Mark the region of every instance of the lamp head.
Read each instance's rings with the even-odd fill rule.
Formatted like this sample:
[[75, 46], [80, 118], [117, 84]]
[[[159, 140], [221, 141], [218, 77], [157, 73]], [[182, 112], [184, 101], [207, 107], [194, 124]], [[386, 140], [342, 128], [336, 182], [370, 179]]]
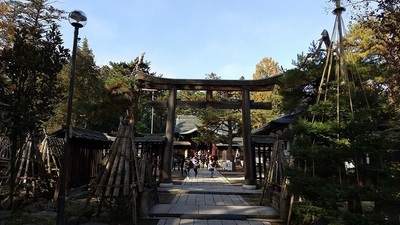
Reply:
[[84, 12], [83, 12], [79, 10], [75, 10], [71, 12], [70, 11], [68, 18], [69, 21], [72, 26], [79, 28], [81, 28], [85, 26], [87, 22], [87, 18]]

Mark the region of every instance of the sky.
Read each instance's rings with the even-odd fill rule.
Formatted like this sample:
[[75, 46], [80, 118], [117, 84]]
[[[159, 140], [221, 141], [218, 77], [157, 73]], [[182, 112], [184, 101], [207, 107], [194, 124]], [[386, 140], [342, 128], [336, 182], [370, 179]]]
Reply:
[[[215, 73], [223, 79], [236, 80], [243, 76], [247, 80], [251, 79], [257, 65], [264, 57], [270, 57], [285, 69], [293, 69], [292, 60], [296, 59], [298, 54], [307, 53], [311, 43], [318, 40], [321, 36], [321, 32], [325, 29], [331, 34], [334, 27], [335, 16], [332, 12], [334, 8], [334, 3], [323, 0], [218, 0], [57, 0], [54, 6], [65, 11], [82, 10], [88, 18], [87, 25], [79, 30], [80, 39], [87, 38], [89, 46], [93, 53], [98, 66], [107, 65], [111, 62], [130, 62], [145, 52], [144, 60], [150, 62], [151, 72], [155, 72], [165, 78], [194, 79], [204, 79], [208, 73]], [[65, 20], [60, 22], [65, 47], [72, 49], [74, 28]]]

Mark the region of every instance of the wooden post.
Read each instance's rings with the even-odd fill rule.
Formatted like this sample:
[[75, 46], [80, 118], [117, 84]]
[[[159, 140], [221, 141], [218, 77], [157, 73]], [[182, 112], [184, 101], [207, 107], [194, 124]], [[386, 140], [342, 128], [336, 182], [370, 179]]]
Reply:
[[176, 88], [172, 88], [169, 93], [169, 98], [167, 103], [168, 109], [167, 121], [166, 128], [166, 142], [164, 154], [162, 154], [162, 158], [161, 159], [162, 163], [162, 167], [160, 169], [160, 186], [172, 186], [171, 166], [171, 162], [173, 149], [174, 136], [175, 122], [175, 114], [177, 102], [176, 98], [177, 94], [177, 92]]
[[244, 167], [245, 183], [242, 188], [249, 189], [256, 189], [256, 181], [255, 160], [255, 154], [253, 150], [252, 152], [251, 145], [251, 131], [250, 108], [250, 95], [249, 90], [243, 90], [242, 99], [242, 109], [243, 137]]

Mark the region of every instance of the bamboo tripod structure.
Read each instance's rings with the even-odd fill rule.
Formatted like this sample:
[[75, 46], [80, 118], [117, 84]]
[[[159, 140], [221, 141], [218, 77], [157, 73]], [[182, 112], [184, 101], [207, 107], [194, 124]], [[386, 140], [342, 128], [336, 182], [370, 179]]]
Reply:
[[0, 137], [0, 185], [4, 185], [2, 184], [7, 181], [8, 177], [7, 174], [10, 166], [11, 160], [11, 152], [10, 148], [11, 144], [8, 138], [4, 136], [2, 137]]
[[[153, 178], [148, 161], [151, 158], [144, 154], [139, 157], [135, 144], [135, 130], [136, 120], [135, 116], [137, 111], [139, 96], [139, 89], [135, 86], [131, 93], [131, 104], [128, 108], [128, 113], [127, 118], [121, 119], [120, 125], [117, 136], [110, 149], [107, 161], [103, 171], [99, 173], [94, 182], [92, 192], [86, 202], [86, 208], [94, 196], [100, 201], [98, 209], [97, 216], [99, 216], [102, 207], [108, 203], [109, 206], [114, 205], [120, 200], [128, 201], [132, 212], [132, 224], [137, 224], [138, 216], [139, 212], [137, 204], [139, 200], [140, 195], [144, 190], [146, 185], [153, 185]], [[136, 71], [139, 71], [143, 63], [144, 52], [140, 57], [136, 57], [131, 75], [134, 79]]]
[[270, 163], [270, 165], [268, 168], [267, 175], [264, 181], [262, 195], [260, 199], [260, 203], [259, 203], [261, 206], [265, 197], [267, 198], [268, 202], [272, 202], [272, 197], [274, 190], [280, 189], [280, 188], [284, 181], [284, 175], [283, 177], [284, 168], [287, 163], [285, 162], [287, 161], [283, 149], [279, 149], [279, 140], [277, 139], [274, 144], [273, 150], [272, 151], [272, 155]]
[[91, 186], [93, 187], [91, 192], [86, 202], [85, 209], [93, 198], [98, 199], [99, 204], [97, 212], [97, 217], [100, 214], [102, 207], [107, 206], [112, 207], [123, 199], [130, 207], [124, 206], [132, 211], [132, 223], [137, 225], [138, 215], [138, 208], [137, 203], [139, 200], [140, 193], [144, 191], [145, 186], [152, 184], [152, 175], [149, 167], [148, 166], [148, 159], [145, 155], [139, 158], [134, 143], [134, 130], [132, 126], [128, 125], [122, 125], [119, 130], [116, 139], [110, 149], [107, 161], [104, 169], [100, 172]]
[[15, 163], [16, 172], [15, 181], [16, 187], [21, 189], [25, 187], [25, 195], [29, 197], [29, 193], [32, 192], [32, 196], [35, 200], [37, 196], [36, 194], [40, 185], [40, 190], [50, 190], [49, 175], [46, 171], [39, 148], [32, 134], [29, 134], [27, 137], [25, 142], [22, 147], [17, 154], [17, 159]]
[[42, 160], [44, 164], [48, 174], [50, 174], [52, 178], [56, 179], [60, 176], [61, 161], [63, 153], [64, 145], [64, 139], [57, 138], [48, 136], [49, 135], [45, 134], [45, 137], [40, 147], [40, 151], [42, 155]]

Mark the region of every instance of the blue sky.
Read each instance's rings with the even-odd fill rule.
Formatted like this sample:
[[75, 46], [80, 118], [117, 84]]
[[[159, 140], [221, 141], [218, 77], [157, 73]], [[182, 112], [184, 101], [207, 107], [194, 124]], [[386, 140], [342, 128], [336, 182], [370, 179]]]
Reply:
[[[59, 0], [55, 6], [68, 12], [77, 9], [82, 10], [88, 17], [87, 25], [80, 30], [79, 37], [88, 39], [89, 46], [93, 51], [97, 66], [106, 65], [110, 62], [129, 62], [145, 51], [145, 60], [150, 61], [151, 71], [162, 75], [166, 78], [197, 79], [203, 79], [207, 73], [215, 73], [223, 79], [239, 79], [242, 75], [247, 79], [252, 79], [256, 64], [264, 57], [270, 57], [286, 69], [294, 68], [291, 63], [302, 52], [307, 53], [310, 43], [318, 40], [323, 29], [327, 29], [331, 35], [336, 16], [332, 14], [334, 3], [329, 3], [325, 0], [281, 0], [277, 1], [267, 0], [255, 0], [251, 1], [237, 0], [99, 0]], [[72, 49], [73, 27], [66, 21], [61, 21], [61, 29], [66, 47]]]

